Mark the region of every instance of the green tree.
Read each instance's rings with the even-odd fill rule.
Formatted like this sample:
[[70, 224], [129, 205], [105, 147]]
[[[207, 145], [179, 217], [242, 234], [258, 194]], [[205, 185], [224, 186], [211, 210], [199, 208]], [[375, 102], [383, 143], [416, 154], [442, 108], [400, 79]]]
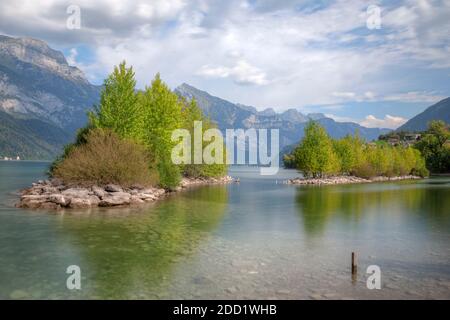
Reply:
[[162, 81], [158, 72], [152, 82], [151, 86], [146, 88], [143, 94], [139, 96], [139, 103], [141, 106], [143, 114], [143, 126], [140, 135], [141, 139], [155, 155], [160, 178], [161, 185], [166, 188], [173, 188], [177, 186], [181, 177], [180, 168], [171, 162], [171, 151], [175, 144], [171, 139], [173, 131], [182, 127], [184, 123], [182, 109], [182, 104], [179, 100], [176, 94], [172, 92], [168, 86]]
[[448, 126], [442, 121], [431, 121], [429, 124], [428, 130], [423, 134], [419, 142], [416, 143], [414, 147], [419, 150], [425, 159], [427, 168], [432, 172], [441, 173], [446, 172], [450, 172], [450, 146], [448, 141], [450, 137], [450, 131]]
[[293, 152], [295, 159], [297, 169], [301, 170], [306, 177], [322, 177], [331, 174], [337, 173], [339, 170], [339, 165], [337, 156], [334, 150], [332, 141], [329, 137], [324, 128], [314, 121], [310, 121], [305, 128], [305, 136]]
[[[184, 105], [183, 112], [184, 123], [183, 127], [189, 131], [191, 136], [191, 159], [194, 159], [194, 121], [202, 121], [202, 136], [205, 131], [216, 127], [210, 120], [210, 119], [204, 116], [195, 99], [191, 99], [189, 102], [184, 99], [182, 101]], [[197, 164], [191, 163], [183, 166], [183, 174], [187, 176], [196, 177], [216, 177], [225, 175], [227, 173], [226, 156], [226, 150], [223, 138], [222, 141], [224, 153], [222, 154], [223, 164]], [[202, 146], [204, 149], [208, 142], [202, 141]]]
[[355, 136], [347, 135], [344, 138], [336, 140], [333, 140], [333, 144], [335, 152], [339, 160], [340, 172], [344, 174], [351, 174], [354, 169], [363, 159], [363, 142], [357, 133]]
[[140, 132], [141, 120], [141, 111], [138, 103], [135, 89], [136, 83], [132, 67], [127, 68], [124, 60], [119, 66], [115, 66], [113, 71], [105, 80], [100, 99], [100, 104], [94, 108], [94, 111], [89, 114], [90, 121], [94, 127], [103, 128], [108, 128], [114, 131], [122, 138], [136, 138]]

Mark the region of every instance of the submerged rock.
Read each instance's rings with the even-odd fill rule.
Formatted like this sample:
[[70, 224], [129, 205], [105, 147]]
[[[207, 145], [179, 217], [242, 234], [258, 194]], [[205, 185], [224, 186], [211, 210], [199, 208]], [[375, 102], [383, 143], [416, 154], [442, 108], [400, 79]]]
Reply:
[[28, 298], [29, 296], [28, 292], [27, 292], [23, 290], [15, 290], [10, 293], [10, 299], [11, 299], [15, 300]]

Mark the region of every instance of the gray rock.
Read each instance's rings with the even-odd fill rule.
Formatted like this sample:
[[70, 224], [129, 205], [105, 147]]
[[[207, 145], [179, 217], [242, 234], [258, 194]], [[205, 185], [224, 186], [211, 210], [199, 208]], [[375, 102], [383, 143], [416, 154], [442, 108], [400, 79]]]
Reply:
[[44, 195], [25, 195], [21, 197], [21, 201], [20, 202], [19, 207], [26, 208], [35, 209], [40, 208], [42, 204], [47, 202], [48, 200], [48, 196]]
[[58, 192], [58, 189], [54, 187], [50, 186], [45, 186], [41, 188], [42, 192], [42, 193], [47, 194], [53, 194]]
[[123, 190], [120, 186], [112, 184], [108, 184], [105, 188], [106, 191], [111, 192], [123, 192]]
[[158, 197], [166, 192], [164, 189], [152, 188], [148, 188], [140, 191], [141, 194], [148, 194], [153, 195]]
[[67, 196], [65, 197], [82, 198], [87, 198], [89, 195], [89, 190], [85, 188], [69, 188], [69, 189], [62, 191], [62, 195]]
[[151, 194], [138, 193], [136, 196], [142, 200], [147, 201], [153, 201], [157, 199], [157, 197], [155, 195]]
[[111, 192], [113, 193], [108, 193], [108, 196], [120, 197], [127, 198], [131, 198], [131, 194], [126, 192]]
[[92, 207], [94, 207], [98, 206], [101, 200], [100, 199], [100, 198], [94, 195], [90, 195], [92, 196], [88, 196], [90, 197], [88, 198], [90, 202]]
[[135, 195], [132, 195], [130, 199], [130, 203], [133, 204], [141, 204], [146, 202], [139, 197]]
[[69, 207], [74, 209], [89, 208], [91, 207], [91, 201], [87, 198], [72, 198], [70, 202]]
[[131, 199], [131, 195], [127, 194], [129, 195], [128, 197], [122, 196], [116, 196], [114, 195], [101, 198], [103, 199], [99, 202], [99, 206], [104, 207], [114, 206], [125, 205], [130, 204]]
[[70, 201], [66, 200], [66, 198], [61, 194], [52, 194], [48, 197], [49, 201], [62, 206], [66, 206], [68, 205]]
[[39, 209], [53, 210], [57, 210], [61, 209], [61, 206], [58, 204], [51, 202], [43, 202], [45, 203], [41, 203], [41, 206], [40, 204]]
[[103, 197], [107, 195], [107, 194], [104, 189], [97, 186], [94, 186], [91, 188], [94, 194], [101, 199]]

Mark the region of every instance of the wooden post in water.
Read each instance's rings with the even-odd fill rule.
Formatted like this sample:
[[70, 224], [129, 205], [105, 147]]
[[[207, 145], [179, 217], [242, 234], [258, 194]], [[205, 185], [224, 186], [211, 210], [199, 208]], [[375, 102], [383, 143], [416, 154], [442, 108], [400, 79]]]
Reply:
[[355, 252], [352, 252], [351, 257], [351, 269], [352, 275], [355, 275], [357, 272], [357, 267], [356, 256]]

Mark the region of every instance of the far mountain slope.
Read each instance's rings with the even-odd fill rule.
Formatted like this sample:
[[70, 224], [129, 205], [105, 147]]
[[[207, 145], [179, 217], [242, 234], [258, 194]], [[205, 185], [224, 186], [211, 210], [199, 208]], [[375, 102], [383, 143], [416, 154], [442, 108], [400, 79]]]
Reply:
[[2, 135], [0, 139], [0, 156], [19, 157], [27, 159], [52, 159], [61, 151], [61, 147], [72, 139], [77, 129], [85, 125], [87, 120], [87, 112], [99, 99], [100, 87], [92, 85], [85, 77], [82, 71], [75, 67], [69, 66], [64, 56], [61, 52], [51, 49], [44, 41], [28, 38], [13, 38], [5, 36], [0, 36], [0, 131]]
[[21, 119], [15, 118], [0, 110], [0, 157], [13, 157], [20, 156], [21, 159], [42, 160], [50, 160], [61, 151], [64, 144], [71, 139], [71, 135], [53, 124], [36, 119]]
[[442, 120], [449, 124], [450, 124], [450, 97], [449, 97], [427, 108], [426, 110], [412, 118], [396, 130], [399, 131], [422, 131], [426, 130], [429, 122], [433, 120]]

